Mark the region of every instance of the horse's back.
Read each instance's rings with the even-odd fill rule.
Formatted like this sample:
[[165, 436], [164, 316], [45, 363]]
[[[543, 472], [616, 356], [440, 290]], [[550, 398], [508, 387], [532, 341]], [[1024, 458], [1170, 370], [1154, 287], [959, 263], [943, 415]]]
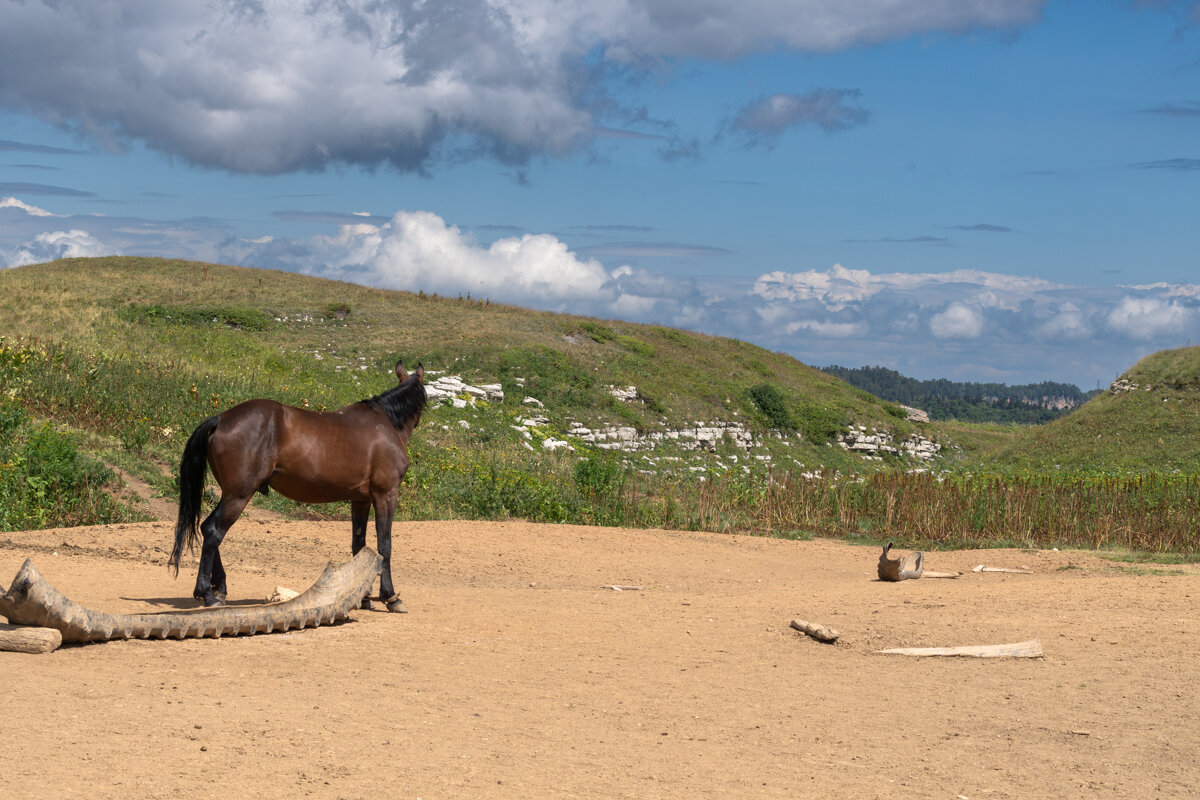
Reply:
[[407, 466], [407, 456], [387, 420], [360, 403], [332, 412], [318, 412], [284, 405], [272, 400], [252, 400], [238, 405], [221, 415], [210, 448], [210, 461], [224, 488], [227, 480], [236, 481], [242, 492], [267, 485], [302, 503], [368, 499], [374, 489], [383, 483], [397, 483]]

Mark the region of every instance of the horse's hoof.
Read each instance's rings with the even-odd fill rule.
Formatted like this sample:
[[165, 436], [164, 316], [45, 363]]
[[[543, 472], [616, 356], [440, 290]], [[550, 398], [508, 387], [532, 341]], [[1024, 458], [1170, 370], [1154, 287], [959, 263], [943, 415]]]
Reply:
[[204, 606], [207, 608], [214, 608], [226, 606], [224, 599], [217, 597], [213, 597], [211, 601], [207, 600], [204, 601]]
[[404, 606], [403, 602], [400, 598], [396, 597], [387, 603], [386, 604], [387, 611], [393, 613], [408, 613], [408, 609]]
[[360, 604], [360, 608], [364, 610], [371, 610], [375, 607], [372, 601], [369, 597], [364, 597]]

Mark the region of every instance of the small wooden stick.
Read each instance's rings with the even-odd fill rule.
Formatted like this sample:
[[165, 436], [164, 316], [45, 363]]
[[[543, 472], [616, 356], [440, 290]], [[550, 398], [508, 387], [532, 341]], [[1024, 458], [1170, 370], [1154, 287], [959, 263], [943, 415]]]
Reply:
[[637, 585], [604, 585], [600, 588], [609, 589], [615, 591], [635, 591], [642, 590], [644, 587]]
[[954, 656], [988, 658], [1017, 657], [1031, 658], [1044, 656], [1040, 640], [1034, 639], [1020, 643], [995, 645], [921, 648], [899, 648], [876, 651], [883, 654], [893, 654], [922, 657], [927, 656]]
[[58, 630], [50, 628], [23, 626], [4, 623], [0, 623], [0, 651], [8, 651], [35, 654], [48, 653], [58, 648], [62, 641], [62, 635]]
[[828, 627], [798, 619], [793, 619], [789, 626], [819, 641], [827, 643], [834, 643], [839, 637], [839, 633], [835, 630]]
[[924, 570], [922, 576], [925, 578], [943, 578], [950, 579], [959, 577], [963, 573], [959, 572], [941, 572], [928, 570]]
[[1032, 574], [1032, 572], [1026, 569], [1020, 569], [993, 567], [978, 565], [972, 571], [977, 573], [986, 572], [1006, 573], [1025, 574]]

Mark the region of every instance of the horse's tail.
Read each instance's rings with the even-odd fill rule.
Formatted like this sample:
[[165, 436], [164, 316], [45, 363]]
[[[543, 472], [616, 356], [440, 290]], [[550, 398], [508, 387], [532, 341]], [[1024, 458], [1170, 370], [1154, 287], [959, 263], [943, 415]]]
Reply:
[[174, 569], [174, 575], [178, 575], [181, 556], [185, 542], [190, 551], [194, 551], [196, 541], [199, 537], [198, 526], [207, 465], [207, 455], [209, 439], [218, 422], [219, 416], [212, 416], [201, 422], [191, 435], [185, 447], [180, 465], [179, 478], [180, 500], [173, 548], [167, 566]]

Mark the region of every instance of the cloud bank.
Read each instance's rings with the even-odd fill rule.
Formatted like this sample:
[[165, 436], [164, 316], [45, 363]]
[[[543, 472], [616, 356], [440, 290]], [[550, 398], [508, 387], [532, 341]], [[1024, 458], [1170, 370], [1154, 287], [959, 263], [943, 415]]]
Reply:
[[[0, 34], [0, 107], [37, 115], [112, 149], [134, 140], [197, 165], [260, 174], [323, 169], [332, 163], [424, 171], [437, 157], [487, 157], [518, 165], [535, 156], [559, 156], [589, 145], [615, 104], [605, 90], [606, 75], [645, 72], [670, 59], [728, 60], [777, 47], [822, 52], [928, 32], [1009, 29], [1037, 22], [1045, 0], [858, 0], [753, 0], [748, 3], [666, 0], [315, 0], [299, 3], [283, 0], [59, 0], [55, 2], [6, 2]], [[742, 125], [760, 133], [809, 121], [832, 129], [861, 123], [863, 113], [832, 89], [808, 95], [775, 95], [776, 110], [746, 108]], [[663, 157], [681, 157], [693, 148], [682, 139], [664, 149]]]
[[[330, 233], [299, 239], [237, 236], [220, 223], [202, 220], [154, 221], [96, 216], [61, 216], [14, 198], [0, 198], [0, 266], [15, 267], [55, 258], [109, 254], [158, 255], [290, 270], [369, 285], [450, 296], [464, 295], [538, 309], [668, 325], [739, 338], [791, 354], [810, 364], [883, 364], [916, 376], [1023, 382], [1048, 379], [1072, 381], [1088, 389], [1096, 380], [1107, 382], [1148, 352], [1200, 341], [1200, 284], [1154, 284], [1111, 286], [1065, 285], [1036, 277], [970, 270], [921, 273], [881, 272], [836, 264], [822, 269], [773, 270], [746, 280], [703, 283], [577, 249], [553, 234], [513, 234], [485, 243], [429, 211], [399, 211], [390, 217], [329, 212]], [[671, 258], [687, 257], [686, 251], [648, 249], [643, 255]], [[714, 257], [693, 246], [691, 258]]]

